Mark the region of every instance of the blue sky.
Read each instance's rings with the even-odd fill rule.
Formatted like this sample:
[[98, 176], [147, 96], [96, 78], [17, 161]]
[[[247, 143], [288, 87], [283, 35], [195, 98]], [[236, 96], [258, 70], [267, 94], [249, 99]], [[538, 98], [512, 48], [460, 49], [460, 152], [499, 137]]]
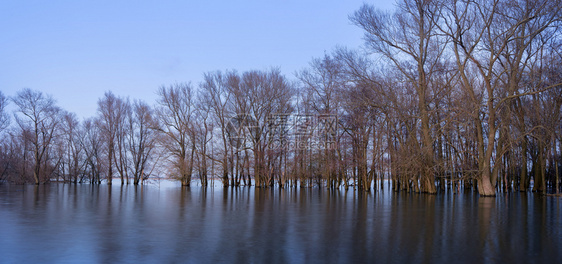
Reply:
[[[155, 102], [155, 92], [159, 86], [180, 82], [190, 82], [196, 86], [202, 79], [203, 72], [233, 69], [240, 71], [278, 67], [287, 77], [294, 78], [294, 73], [306, 67], [312, 58], [321, 56], [338, 45], [358, 49], [362, 44], [362, 31], [349, 22], [348, 15], [358, 9], [364, 1], [347, 0], [281, 1], [236, 0], [228, 1], [57, 1], [1, 0], [0, 6], [0, 89], [6, 96], [13, 96], [21, 89], [26, 87], [52, 95], [63, 109], [76, 113], [82, 118], [96, 115], [97, 101], [109, 89], [117, 95], [144, 100], [151, 104]], [[382, 9], [393, 9], [393, 3], [388, 1], [365, 1]]]

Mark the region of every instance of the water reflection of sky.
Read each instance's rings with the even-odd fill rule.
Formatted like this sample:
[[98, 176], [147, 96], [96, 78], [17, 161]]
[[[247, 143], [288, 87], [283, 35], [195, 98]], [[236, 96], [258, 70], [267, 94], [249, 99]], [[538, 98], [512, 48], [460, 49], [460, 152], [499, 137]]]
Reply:
[[351, 191], [312, 188], [304, 189], [273, 189], [202, 187], [181, 188], [174, 186], [152, 184], [140, 187], [115, 185], [111, 187], [105, 186], [52, 184], [43, 186], [0, 186], [0, 262], [113, 263], [125, 262], [138, 263], [216, 262], [261, 263], [343, 263], [358, 262], [407, 263], [462, 262], [466, 263], [547, 261], [561, 258], [562, 252], [561, 199], [516, 193], [490, 198], [480, 198], [473, 193], [430, 195], [395, 193], [386, 190], [368, 194], [358, 194]]

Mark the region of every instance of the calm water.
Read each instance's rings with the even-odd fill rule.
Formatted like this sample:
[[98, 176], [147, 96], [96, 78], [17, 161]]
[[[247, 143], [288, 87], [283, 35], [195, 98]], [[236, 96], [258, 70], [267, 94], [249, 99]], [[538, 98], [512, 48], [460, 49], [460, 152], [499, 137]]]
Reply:
[[562, 260], [562, 199], [515, 193], [491, 198], [480, 198], [472, 194], [444, 194], [440, 195], [396, 194], [387, 190], [369, 195], [358, 195], [350, 191], [331, 191], [316, 188], [295, 190], [241, 188], [237, 189], [161, 187], [153, 185], [138, 187], [51, 184], [43, 186], [18, 186], [0, 185], [0, 263], [144, 263], [218, 263], [374, 263], [495, 263], [555, 262]]

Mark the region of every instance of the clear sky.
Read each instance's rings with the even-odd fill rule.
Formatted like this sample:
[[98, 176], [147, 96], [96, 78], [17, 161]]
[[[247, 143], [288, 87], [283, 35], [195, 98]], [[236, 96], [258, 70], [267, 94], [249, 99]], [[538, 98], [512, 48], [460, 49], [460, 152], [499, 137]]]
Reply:
[[[73, 0], [61, 1], [0, 0], [0, 89], [6, 96], [14, 96], [21, 88], [30, 88], [52, 95], [63, 109], [76, 113], [81, 118], [96, 115], [97, 101], [109, 89], [117, 95], [144, 100], [151, 104], [155, 102], [155, 92], [159, 86], [180, 82], [189, 82], [196, 85], [202, 80], [203, 72], [234, 69], [240, 71], [255, 69], [262, 70], [278, 66], [287, 77], [293, 79], [295, 72], [306, 67], [312, 58], [320, 56], [338, 46], [357, 48], [363, 44], [362, 31], [349, 22], [348, 16], [362, 5], [363, 0], [286, 0], [268, 1], [264, 0], [198, 1], [165, 1]], [[367, 1], [382, 9], [393, 9], [393, 1]]]

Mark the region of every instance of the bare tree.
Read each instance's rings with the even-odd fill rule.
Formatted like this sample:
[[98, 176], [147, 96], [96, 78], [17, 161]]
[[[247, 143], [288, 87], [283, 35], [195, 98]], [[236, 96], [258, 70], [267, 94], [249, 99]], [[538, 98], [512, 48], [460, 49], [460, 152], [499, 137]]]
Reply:
[[211, 107], [206, 104], [202, 94], [200, 92], [197, 98], [197, 108], [196, 110], [194, 130], [197, 147], [197, 168], [200, 180], [202, 186], [208, 186], [209, 164], [208, 160], [212, 159], [211, 154], [209, 151], [210, 144], [213, 139], [213, 133], [214, 125], [211, 121]]
[[189, 84], [181, 83], [172, 85], [168, 87], [163, 86], [159, 88], [158, 93], [159, 98], [158, 102], [160, 106], [157, 110], [157, 114], [160, 125], [159, 129], [163, 136], [161, 142], [163, 146], [171, 156], [173, 166], [183, 186], [190, 186], [194, 163], [196, 146], [194, 140], [193, 117], [195, 110], [195, 98], [192, 86]]
[[[101, 134], [105, 143], [107, 159], [107, 173], [106, 177], [108, 185], [112, 183], [114, 163], [116, 158], [116, 146], [119, 133], [122, 129], [125, 116], [125, 109], [123, 99], [117, 97], [111, 92], [106, 92], [103, 98], [98, 101], [98, 106], [99, 122], [101, 130]], [[123, 185], [123, 171], [121, 171], [121, 181]]]
[[[206, 73], [204, 76], [204, 80], [201, 84], [201, 94], [200, 96], [201, 104], [208, 106], [212, 118], [211, 119], [219, 133], [220, 137], [216, 137], [219, 142], [218, 149], [214, 149], [212, 150], [220, 152], [220, 157], [213, 158], [213, 161], [216, 161], [220, 164], [222, 172], [220, 176], [223, 186], [229, 186], [229, 169], [230, 165], [229, 158], [229, 153], [232, 153], [232, 147], [229, 143], [227, 126], [229, 121], [233, 116], [232, 106], [228, 104], [232, 102], [232, 95], [226, 88], [228, 80], [233, 81], [237, 80], [231, 76], [235, 76], [238, 75], [234, 72], [228, 73], [226, 75], [232, 78], [227, 78], [224, 74], [219, 71], [211, 73]], [[213, 157], [216, 153], [212, 153]]]
[[102, 154], [105, 143], [103, 139], [102, 134], [101, 128], [98, 120], [91, 118], [93, 119], [88, 119], [83, 122], [82, 128], [84, 135], [81, 139], [80, 143], [85, 153], [85, 160], [86, 166], [84, 174], [88, 175], [90, 183], [95, 183], [100, 184], [102, 179], [102, 174], [106, 165], [102, 156]]
[[[522, 87], [518, 85], [526, 51], [536, 37], [557, 19], [561, 4], [557, 1], [521, 2], [514, 5], [498, 0], [474, 2], [451, 1], [444, 5], [447, 11], [444, 22], [443, 30], [452, 40], [452, 49], [461, 79], [461, 86], [471, 103], [471, 112], [475, 125], [476, 139], [478, 147], [478, 190], [481, 195], [490, 196], [495, 195], [495, 189], [497, 168], [502, 163], [498, 161], [505, 152], [500, 148], [496, 149], [498, 126], [497, 122], [500, 118], [500, 110], [515, 98], [526, 94], [538, 92], [538, 90], [522, 92], [517, 91]], [[502, 62], [512, 64], [507, 67], [498, 67], [506, 56], [511, 57]], [[507, 82], [502, 86], [502, 76], [508, 75]], [[508, 93], [502, 92], [501, 87], [507, 88]], [[511, 43], [515, 43], [515, 47], [511, 49]], [[495, 153], [496, 159], [492, 160]]]
[[350, 18], [354, 23], [366, 31], [365, 37], [368, 47], [391, 63], [411, 85], [417, 95], [417, 108], [420, 122], [421, 146], [421, 177], [420, 184], [424, 192], [435, 193], [434, 174], [433, 170], [434, 162], [433, 147], [434, 139], [431, 133], [430, 120], [431, 102], [429, 97], [430, 87], [430, 81], [445, 49], [445, 40], [439, 37], [436, 30], [439, 18], [437, 1], [411, 0], [398, 1], [396, 14], [392, 15], [377, 10], [372, 6], [364, 5]]
[[157, 135], [157, 128], [153, 118], [153, 110], [149, 105], [142, 101], [134, 101], [133, 108], [128, 118], [128, 144], [129, 150], [132, 160], [132, 166], [131, 173], [133, 177], [133, 183], [136, 185], [140, 183], [150, 175], [149, 163], [152, 156], [152, 153], [156, 145]]
[[66, 167], [65, 172], [68, 176], [68, 180], [77, 183], [79, 176], [82, 172], [83, 168], [85, 164], [83, 154], [83, 146], [81, 143], [82, 132], [80, 129], [80, 123], [74, 113], [65, 112], [62, 117], [62, 140], [61, 144], [64, 148], [62, 155], [64, 155], [64, 167]]
[[250, 134], [252, 147], [252, 151], [254, 156], [254, 178], [256, 186], [265, 187], [274, 185], [274, 169], [275, 157], [270, 154], [274, 153], [268, 151], [271, 143], [270, 137], [272, 136], [271, 132], [268, 128], [268, 122], [272, 115], [277, 114], [290, 114], [292, 110], [292, 106], [290, 101], [294, 93], [294, 89], [278, 69], [274, 69], [265, 72], [259, 71], [251, 71], [243, 73], [239, 87], [241, 94], [245, 94], [248, 99], [248, 112], [244, 113], [251, 117]]
[[9, 115], [6, 111], [6, 106], [7, 106], [9, 102], [8, 98], [6, 98], [4, 94], [0, 91], [0, 133], [9, 126], [10, 122], [10, 117]]
[[[336, 116], [340, 113], [342, 106], [340, 98], [338, 98], [338, 94], [343, 88], [345, 81], [343, 77], [343, 66], [338, 59], [326, 55], [321, 59], [313, 59], [309, 69], [302, 70], [298, 75], [309, 98], [310, 105], [312, 112], [303, 114], [312, 114], [318, 116]], [[337, 162], [342, 157], [336, 157], [336, 148], [323, 148], [319, 154], [322, 164], [322, 176], [327, 182], [329, 188], [336, 187], [337, 182], [341, 183], [338, 179], [338, 172]], [[338, 142], [341, 133], [327, 134], [321, 140], [324, 142]]]
[[119, 174], [121, 181], [122, 186], [126, 181], [129, 185], [130, 160], [129, 153], [130, 146], [128, 144], [129, 135], [134, 132], [131, 130], [130, 123], [133, 119], [132, 112], [133, 110], [130, 102], [128, 98], [124, 99], [118, 98], [116, 106], [116, 113], [118, 117], [118, 122], [116, 128], [115, 139], [116, 147], [114, 156], [114, 164]]
[[49, 151], [54, 141], [60, 123], [59, 108], [55, 105], [55, 101], [49, 96], [45, 96], [43, 93], [29, 89], [24, 89], [18, 93], [12, 101], [19, 107], [15, 116], [17, 123], [23, 134], [29, 130], [29, 136], [24, 138], [31, 143], [33, 151], [33, 177], [36, 185], [49, 180], [47, 173], [48, 165], [46, 162]]

